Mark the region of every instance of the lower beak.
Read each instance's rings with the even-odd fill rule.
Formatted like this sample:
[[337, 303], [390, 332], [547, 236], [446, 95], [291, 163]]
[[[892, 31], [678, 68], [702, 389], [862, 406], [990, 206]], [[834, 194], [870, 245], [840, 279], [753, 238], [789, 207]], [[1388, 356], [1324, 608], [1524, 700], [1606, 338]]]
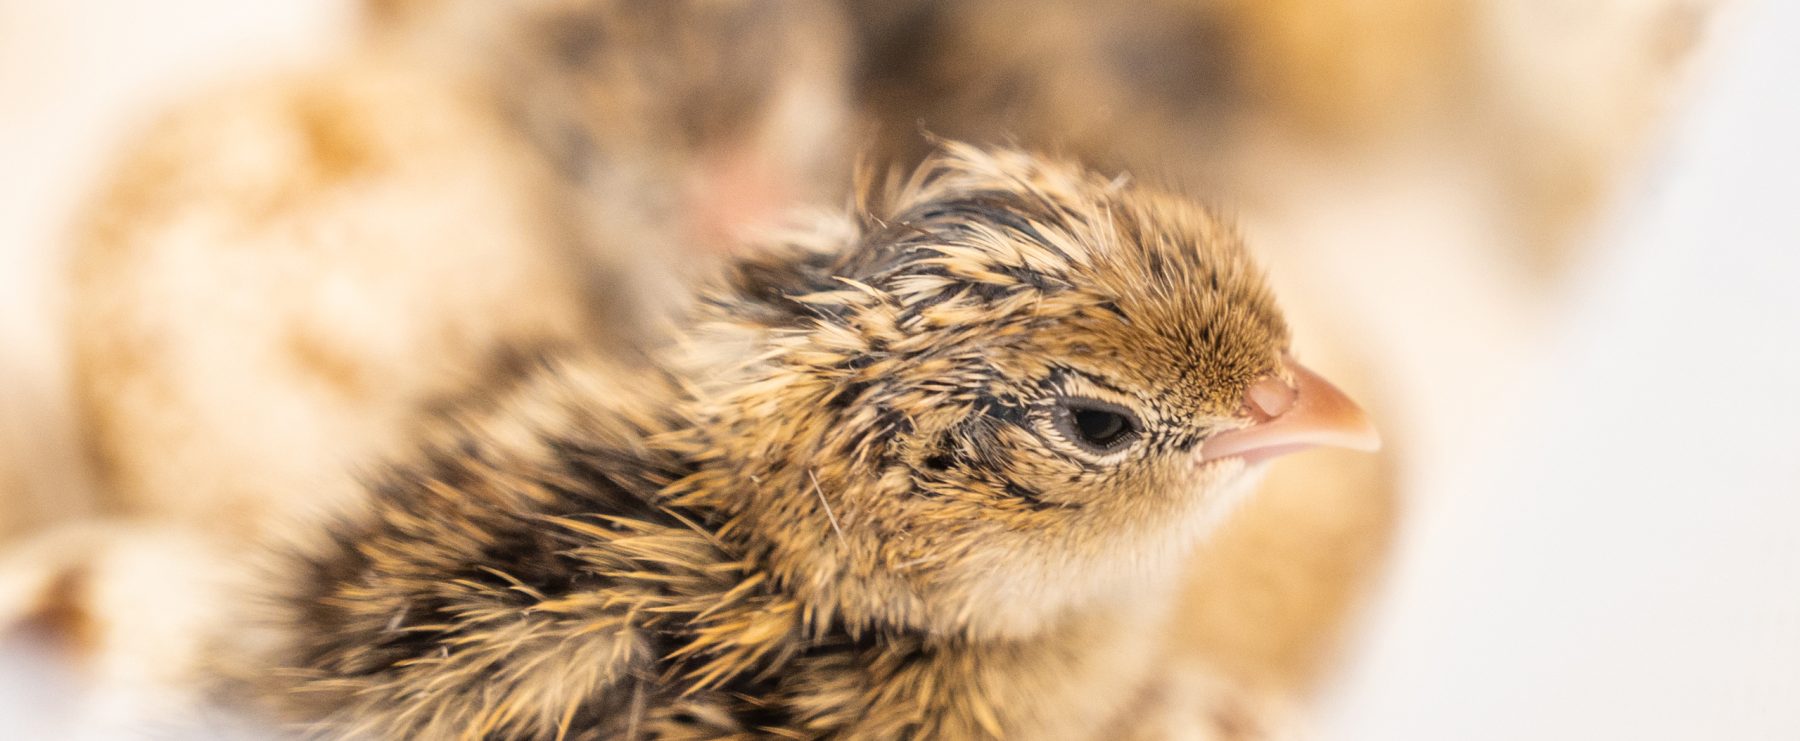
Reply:
[[1380, 448], [1380, 437], [1363, 410], [1332, 384], [1291, 359], [1285, 359], [1291, 382], [1272, 375], [1253, 384], [1246, 392], [1245, 406], [1252, 421], [1249, 426], [1216, 434], [1201, 445], [1200, 460], [1204, 462], [1229, 457], [1240, 457], [1251, 463], [1314, 447], [1333, 447], [1372, 452]]

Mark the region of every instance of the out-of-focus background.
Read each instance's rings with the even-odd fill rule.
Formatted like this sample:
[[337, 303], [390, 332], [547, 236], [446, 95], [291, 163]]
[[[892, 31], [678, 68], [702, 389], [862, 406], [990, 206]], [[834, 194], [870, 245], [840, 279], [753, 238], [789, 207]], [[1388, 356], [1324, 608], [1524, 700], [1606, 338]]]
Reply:
[[[1045, 79], [1032, 116], [919, 117], [934, 131], [1007, 126], [1090, 153], [1111, 140], [1166, 142], [1160, 149], [1120, 144], [1115, 165], [1195, 165], [1270, 258], [1285, 299], [1312, 307], [1336, 352], [1356, 359], [1395, 448], [1398, 523], [1386, 564], [1367, 580], [1313, 700], [1311, 729], [1325, 739], [1558, 738], [1800, 738], [1800, 415], [1800, 152], [1799, 7], [1776, 0], [1470, 0], [1459, 2], [1288, 0], [1256, 6], [1218, 0], [1217, 23], [1137, 43], [1148, 22], [1100, 3], [1048, 3], [1042, 32], [1006, 23], [1026, 42], [993, 45]], [[322, 63], [356, 42], [364, 10], [352, 0], [0, 1], [0, 371], [0, 496], [12, 497], [5, 535], [80, 517], [95, 508], [69, 372], [67, 232], [121, 150], [166, 108], [199, 92]], [[857, 37], [888, 34], [854, 76], [875, 109], [911, 110], [905, 90], [982, 78], [989, 68], [941, 59], [956, 42], [981, 50], [996, 16], [955, 17], [969, 32], [850, 2]], [[29, 656], [0, 668], [0, 735], [113, 737], [139, 710], [128, 697], [72, 704], [56, 689], [63, 676]], [[1059, 49], [1106, 37], [1149, 56], [1097, 83]], [[1190, 69], [1153, 53], [1215, 44], [1226, 70]], [[1090, 99], [1100, 90], [1110, 112], [1090, 115], [1064, 98]], [[1205, 105], [1152, 115], [1190, 92]], [[1182, 3], [1145, 3], [1146, 11], [1184, 17]], [[1144, 116], [1120, 113], [1142, 97]]]
[[1800, 192], [1800, 98], [1789, 78], [1800, 62], [1790, 34], [1800, 26], [1800, 5], [1761, 2], [1723, 15], [1698, 64], [1692, 87], [1638, 176], [1601, 217], [1590, 252], [1556, 290], [1543, 334], [1519, 350], [1515, 376], [1494, 389], [1477, 414], [1454, 421], [1466, 432], [1453, 459], [1422, 462], [1398, 558], [1346, 673], [1337, 678], [1325, 727], [1332, 737], [1365, 739], [1658, 738], [1792, 739], [1800, 727], [1800, 543], [1791, 526], [1800, 510], [1800, 256], [1792, 201]]

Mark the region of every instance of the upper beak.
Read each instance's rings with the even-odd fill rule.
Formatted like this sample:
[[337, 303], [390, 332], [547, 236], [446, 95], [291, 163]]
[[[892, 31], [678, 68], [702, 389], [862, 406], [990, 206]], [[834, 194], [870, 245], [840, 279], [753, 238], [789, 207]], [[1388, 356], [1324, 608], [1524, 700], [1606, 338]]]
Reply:
[[1249, 426], [1216, 434], [1203, 443], [1199, 454], [1202, 462], [1228, 457], [1240, 457], [1251, 463], [1313, 447], [1337, 447], [1363, 451], [1374, 451], [1380, 448], [1380, 437], [1363, 410], [1332, 384], [1290, 358], [1284, 358], [1292, 382], [1272, 375], [1253, 383], [1245, 393], [1245, 406], [1252, 421]]

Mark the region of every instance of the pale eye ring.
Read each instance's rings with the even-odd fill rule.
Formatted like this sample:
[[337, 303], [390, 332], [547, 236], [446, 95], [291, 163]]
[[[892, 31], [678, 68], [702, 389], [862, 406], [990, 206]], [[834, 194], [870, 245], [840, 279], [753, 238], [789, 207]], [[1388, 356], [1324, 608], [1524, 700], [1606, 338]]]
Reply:
[[1103, 455], [1118, 451], [1141, 435], [1142, 426], [1135, 414], [1120, 405], [1088, 398], [1068, 397], [1057, 400], [1052, 413], [1052, 421], [1060, 436], [1091, 453]]

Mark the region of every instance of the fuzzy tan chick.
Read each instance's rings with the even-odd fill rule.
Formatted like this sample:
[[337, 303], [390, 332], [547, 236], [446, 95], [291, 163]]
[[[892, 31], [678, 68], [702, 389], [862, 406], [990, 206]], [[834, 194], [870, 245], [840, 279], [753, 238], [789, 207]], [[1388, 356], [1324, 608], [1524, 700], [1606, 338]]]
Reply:
[[464, 414], [415, 454], [373, 478], [374, 512], [335, 531], [337, 545], [309, 558], [278, 628], [288, 637], [267, 696], [311, 732], [385, 737], [606, 738], [658, 737], [1035, 738], [1162, 736], [1211, 721], [1170, 713], [1170, 608], [1190, 552], [1275, 455], [1313, 445], [1371, 448], [1375, 435], [1353, 404], [1290, 357], [1288, 329], [1258, 270], [1229, 226], [1184, 199], [1023, 154], [951, 145], [903, 183], [866, 198], [860, 215], [819, 225], [740, 262], [679, 339], [642, 368], [582, 355], [549, 357], [521, 376], [505, 399]]
[[813, 171], [830, 157], [842, 90], [832, 14], [809, 3], [707, 2], [642, 3], [596, 0], [513, 4], [443, 2], [385, 15], [356, 49], [325, 68], [273, 75], [216, 92], [170, 113], [132, 144], [84, 220], [75, 249], [71, 324], [76, 394], [103, 491], [102, 514], [170, 519], [236, 537], [355, 500], [351, 471], [393, 447], [444, 398], [474, 392], [514, 361], [506, 348], [548, 344], [629, 345], [668, 302], [680, 264], [706, 257], [688, 246], [720, 244], [723, 233], [836, 181]]

